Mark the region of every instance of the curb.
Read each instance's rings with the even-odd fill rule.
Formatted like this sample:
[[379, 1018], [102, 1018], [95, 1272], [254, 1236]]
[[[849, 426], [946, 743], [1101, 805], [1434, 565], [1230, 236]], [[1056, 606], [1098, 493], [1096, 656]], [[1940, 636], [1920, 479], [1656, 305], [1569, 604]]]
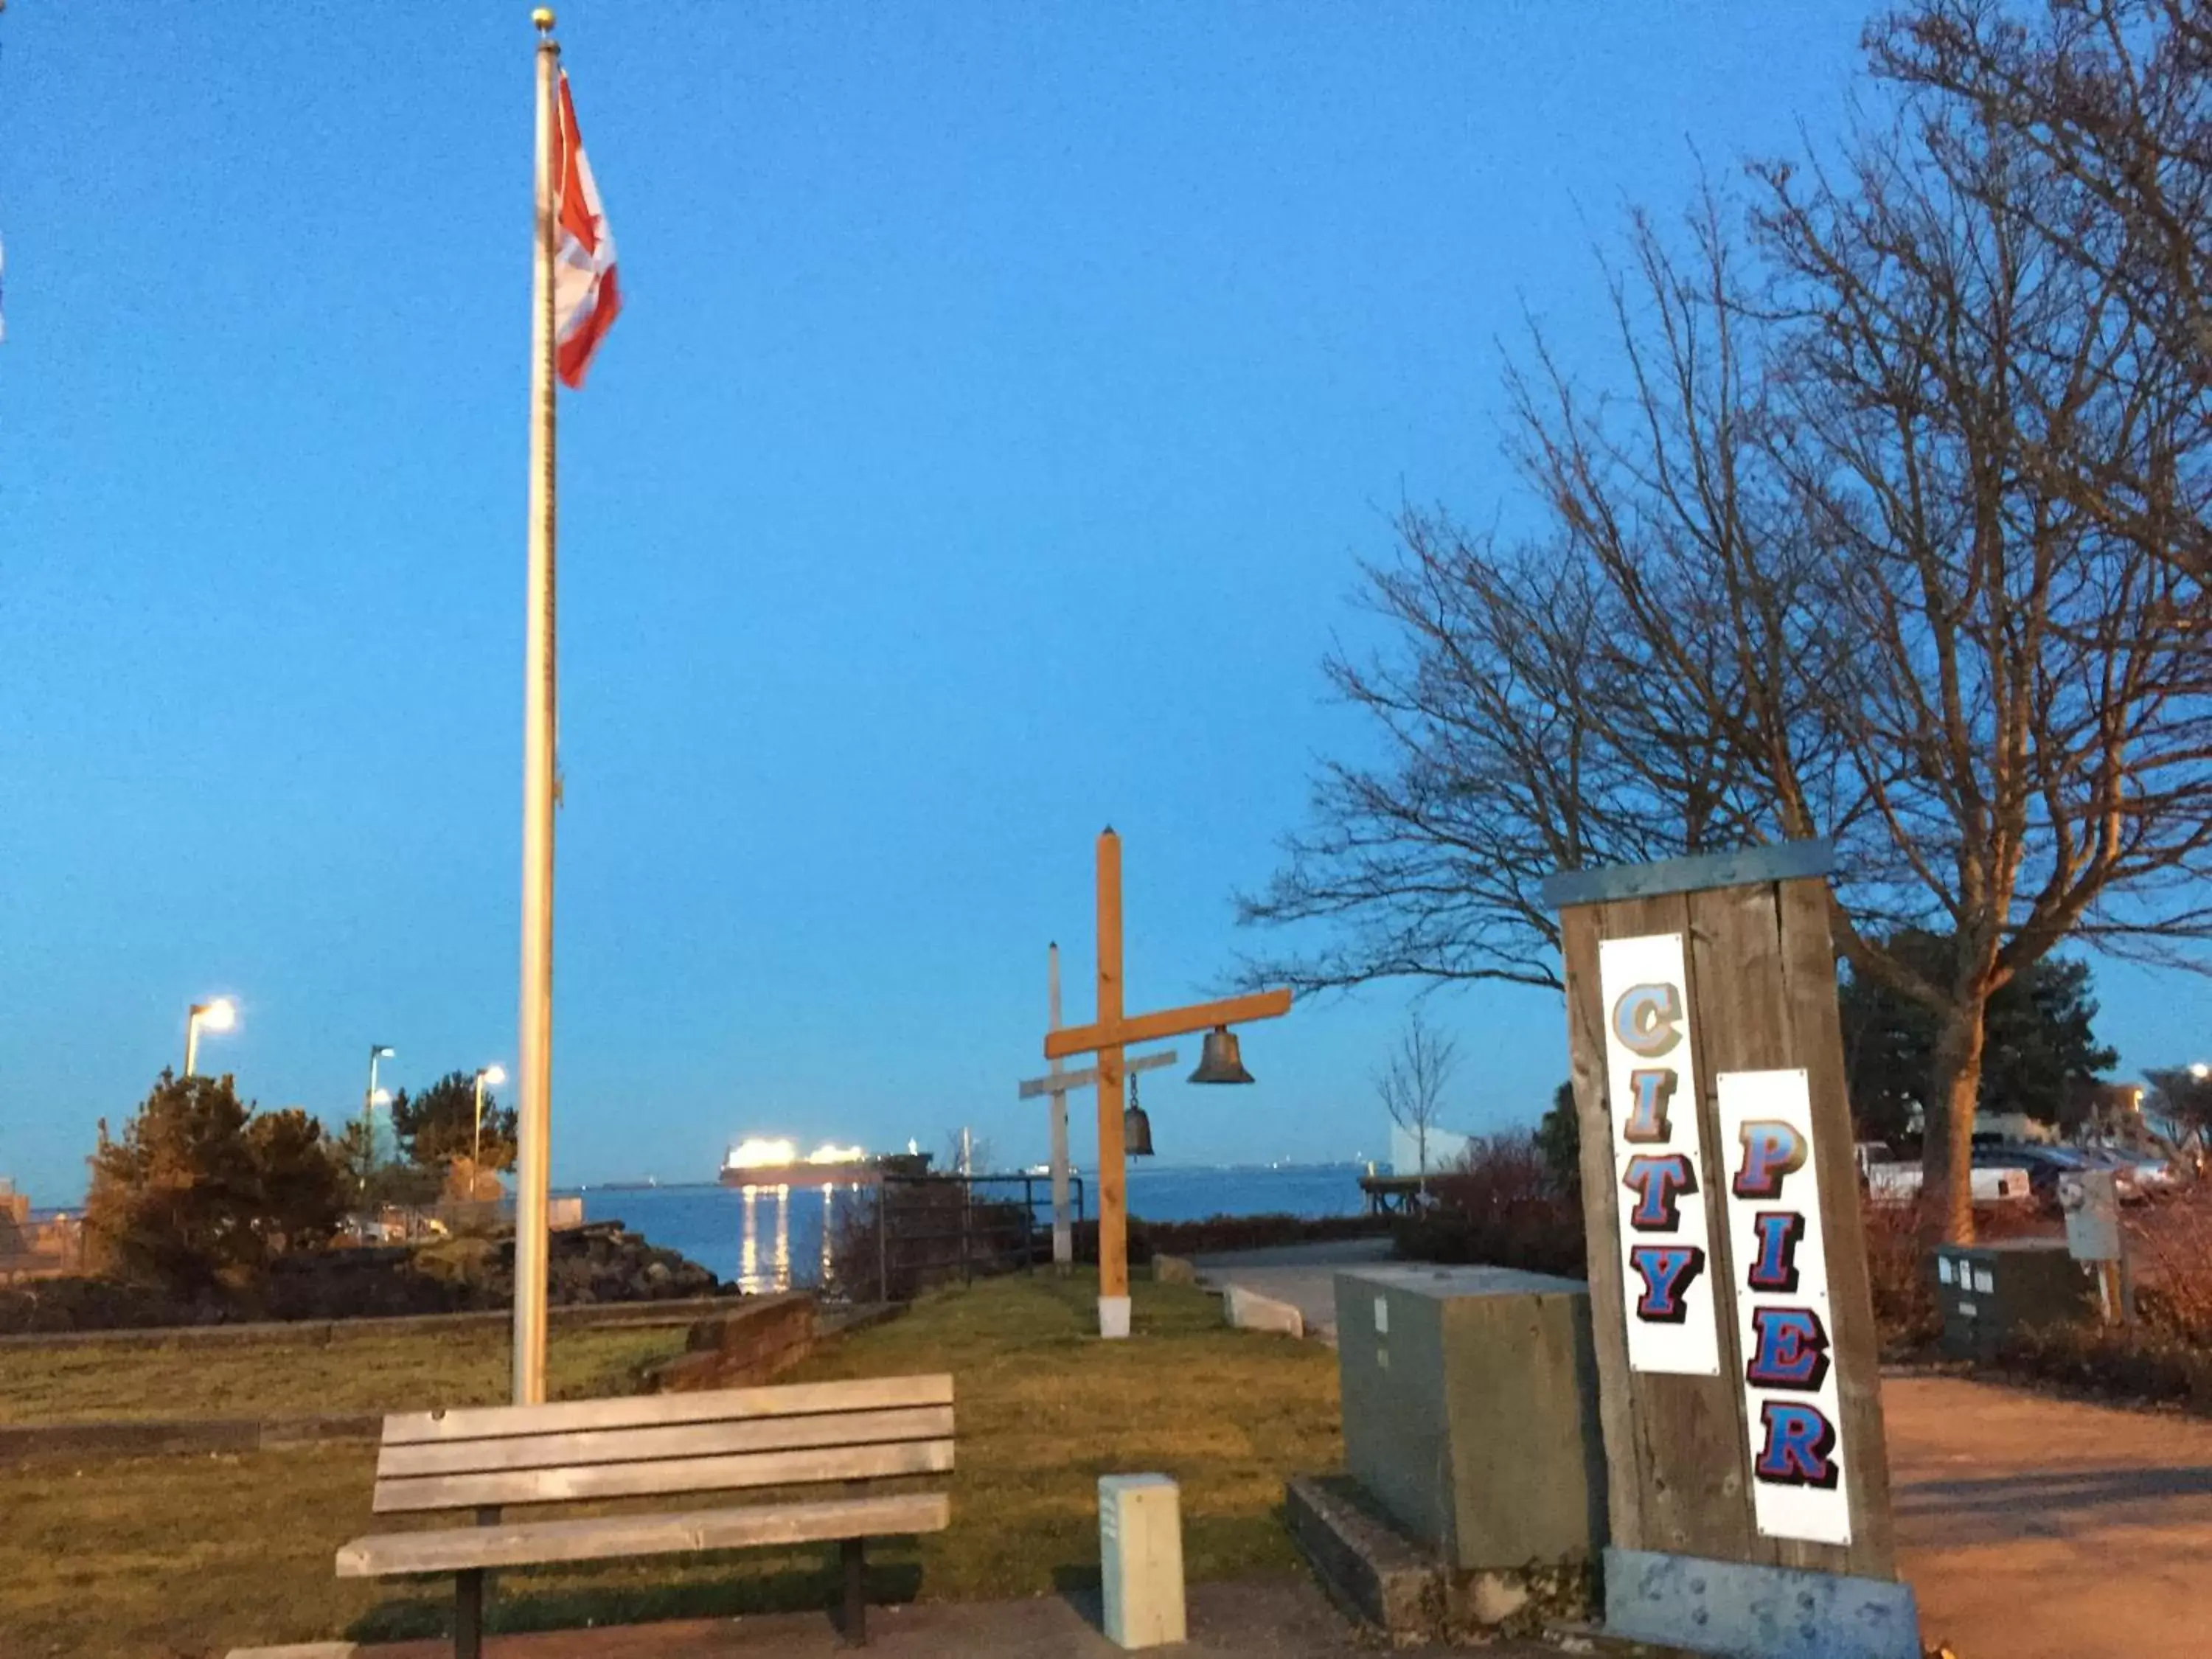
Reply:
[[1233, 1282], [1223, 1289], [1224, 1314], [1228, 1324], [1238, 1328], [1280, 1334], [1301, 1340], [1304, 1335], [1304, 1322], [1300, 1310], [1292, 1304], [1262, 1296]]
[[385, 1413], [378, 1413], [260, 1419], [96, 1420], [25, 1425], [0, 1425], [0, 1465], [16, 1463], [43, 1455], [83, 1455], [115, 1458], [210, 1453], [240, 1453], [317, 1444], [374, 1441], [380, 1432]]
[[[234, 1342], [282, 1342], [320, 1346], [351, 1338], [508, 1327], [513, 1319], [510, 1307], [441, 1314], [374, 1316], [351, 1319], [262, 1322], [123, 1328], [76, 1332], [32, 1332], [0, 1335], [0, 1350], [112, 1346], [123, 1347]], [[687, 1324], [712, 1314], [728, 1311], [761, 1298], [732, 1295], [641, 1302], [555, 1304], [548, 1310], [551, 1324], [599, 1328]]]

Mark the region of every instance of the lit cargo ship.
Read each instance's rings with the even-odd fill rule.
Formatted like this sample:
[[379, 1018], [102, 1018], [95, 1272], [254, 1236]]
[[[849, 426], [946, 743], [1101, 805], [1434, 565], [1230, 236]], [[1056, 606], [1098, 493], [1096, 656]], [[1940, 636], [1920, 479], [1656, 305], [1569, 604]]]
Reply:
[[813, 1188], [876, 1183], [884, 1173], [926, 1174], [932, 1157], [923, 1152], [873, 1156], [860, 1147], [824, 1144], [802, 1158], [794, 1141], [785, 1138], [750, 1137], [729, 1147], [719, 1177], [722, 1185], [744, 1188], [802, 1187]]

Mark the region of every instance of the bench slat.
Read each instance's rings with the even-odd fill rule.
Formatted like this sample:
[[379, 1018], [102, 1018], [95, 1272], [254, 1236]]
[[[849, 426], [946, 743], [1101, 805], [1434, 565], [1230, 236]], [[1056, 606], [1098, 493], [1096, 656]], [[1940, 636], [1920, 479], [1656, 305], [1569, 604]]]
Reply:
[[949, 1498], [938, 1492], [653, 1516], [626, 1516], [366, 1536], [349, 1542], [337, 1553], [337, 1575], [343, 1578], [375, 1577], [809, 1542], [854, 1537], [909, 1534], [945, 1530], [950, 1520]]
[[690, 1423], [953, 1404], [953, 1379], [947, 1373], [516, 1406], [476, 1407], [387, 1415], [382, 1441], [387, 1445]]
[[904, 1442], [951, 1437], [955, 1416], [950, 1405], [636, 1428], [590, 1430], [466, 1441], [385, 1444], [376, 1468], [379, 1480], [653, 1461], [742, 1453]]
[[660, 1460], [631, 1463], [381, 1480], [375, 1486], [373, 1509], [379, 1513], [592, 1499], [945, 1472], [953, 1468], [953, 1442], [948, 1438], [849, 1448]]

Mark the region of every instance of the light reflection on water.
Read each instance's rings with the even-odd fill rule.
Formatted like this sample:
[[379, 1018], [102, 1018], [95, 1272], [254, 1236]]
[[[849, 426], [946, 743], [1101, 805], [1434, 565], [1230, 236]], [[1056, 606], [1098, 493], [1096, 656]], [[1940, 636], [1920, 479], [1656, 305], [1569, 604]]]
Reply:
[[[742, 1215], [737, 1283], [748, 1294], [785, 1290], [793, 1286], [792, 1237], [793, 1212], [797, 1204], [806, 1204], [805, 1188], [795, 1199], [791, 1186], [780, 1184], [773, 1186], [743, 1186], [738, 1190]], [[818, 1212], [809, 1218], [819, 1239], [818, 1267], [805, 1284], [826, 1283], [831, 1269], [835, 1218], [841, 1189], [832, 1184], [821, 1187]], [[842, 1188], [848, 1203], [864, 1188], [854, 1182]], [[763, 1243], [763, 1225], [769, 1229], [765, 1253]], [[772, 1207], [772, 1214], [764, 1218], [763, 1212]]]

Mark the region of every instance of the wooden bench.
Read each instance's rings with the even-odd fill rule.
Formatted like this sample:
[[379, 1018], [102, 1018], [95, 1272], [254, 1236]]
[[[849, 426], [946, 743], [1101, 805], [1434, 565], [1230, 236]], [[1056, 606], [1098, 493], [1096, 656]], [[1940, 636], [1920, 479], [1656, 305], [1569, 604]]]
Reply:
[[[452, 1573], [456, 1575], [455, 1651], [459, 1659], [480, 1659], [484, 1572], [507, 1567], [834, 1540], [842, 1545], [846, 1640], [865, 1643], [865, 1540], [944, 1530], [951, 1516], [946, 1492], [870, 1489], [874, 1480], [945, 1473], [953, 1468], [953, 1382], [947, 1374], [392, 1415], [385, 1419], [373, 1504], [376, 1514], [474, 1511], [474, 1525], [362, 1536], [337, 1551], [338, 1577]], [[847, 1495], [683, 1510], [517, 1522], [502, 1518], [508, 1507], [844, 1482]]]

